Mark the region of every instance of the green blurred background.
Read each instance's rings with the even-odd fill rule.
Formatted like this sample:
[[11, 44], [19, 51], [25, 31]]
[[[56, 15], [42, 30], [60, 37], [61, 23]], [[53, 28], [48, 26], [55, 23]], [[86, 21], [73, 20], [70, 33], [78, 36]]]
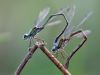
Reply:
[[[14, 72], [21, 61], [24, 57], [27, 52], [28, 46], [28, 41], [24, 41], [22, 37], [24, 33], [29, 31], [32, 26], [33, 22], [34, 24], [40, 11], [41, 10], [47, 6], [51, 8], [51, 13], [55, 12], [60, 8], [69, 5], [75, 5], [76, 7], [75, 21], [77, 21], [73, 23], [77, 24], [84, 15], [84, 14], [90, 12], [88, 11], [92, 11], [94, 12], [92, 17], [88, 19], [88, 20], [85, 24], [85, 28], [89, 29], [93, 32], [88, 36], [88, 40], [87, 42], [73, 58], [70, 64], [70, 68], [69, 69], [72, 74], [73, 75], [100, 75], [100, 57], [99, 59], [100, 53], [100, 49], [99, 51], [100, 45], [100, 37], [99, 39], [100, 33], [99, 29], [100, 27], [99, 25], [100, 21], [100, 1], [98, 0], [0, 0], [0, 75], [13, 75]], [[41, 51], [42, 50], [37, 50], [30, 61], [29, 62], [25, 67], [21, 74], [22, 75], [61, 75], [61, 73], [52, 63]], [[53, 40], [60, 30], [60, 27], [63, 27], [59, 25], [60, 26], [49, 27], [42, 31], [39, 35], [39, 37], [43, 38], [48, 43], [46, 47], [49, 49], [51, 49]], [[71, 46], [75, 45], [74, 44], [74, 43], [70, 45]], [[72, 47], [70, 47], [66, 49], [68, 50]]]

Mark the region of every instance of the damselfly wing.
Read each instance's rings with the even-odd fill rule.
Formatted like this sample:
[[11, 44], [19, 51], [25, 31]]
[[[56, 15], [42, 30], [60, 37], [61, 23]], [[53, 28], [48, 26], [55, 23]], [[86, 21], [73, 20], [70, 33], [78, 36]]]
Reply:
[[[81, 29], [83, 29], [81, 27], [83, 26], [85, 22], [92, 14], [92, 12], [89, 12], [82, 20], [78, 25], [73, 25], [75, 26], [69, 25], [68, 27], [65, 31], [64, 33], [64, 37], [68, 38], [71, 34], [72, 33]], [[88, 29], [88, 31], [89, 31], [89, 30]], [[86, 34], [87, 34], [87, 33], [86, 32]], [[78, 34], [77, 33], [77, 35], [78, 35]], [[76, 35], [75, 34], [75, 36], [76, 36]]]
[[40, 12], [37, 20], [36, 25], [35, 27], [39, 28], [43, 27], [45, 18], [46, 18], [50, 10], [50, 8], [46, 8]]
[[31, 30], [29, 33], [24, 35], [24, 39], [28, 39], [32, 37], [33, 37], [38, 33], [44, 28], [43, 25], [44, 21], [50, 10], [50, 8], [46, 8], [42, 10], [39, 14], [37, 21], [35, 25]]

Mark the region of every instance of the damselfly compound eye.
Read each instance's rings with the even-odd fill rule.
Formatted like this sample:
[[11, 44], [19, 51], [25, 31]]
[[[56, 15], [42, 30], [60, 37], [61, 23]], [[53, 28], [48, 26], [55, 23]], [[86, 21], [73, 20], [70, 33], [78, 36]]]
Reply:
[[24, 34], [23, 39], [24, 37], [24, 40], [28, 39], [29, 35], [28, 37], [28, 34]]

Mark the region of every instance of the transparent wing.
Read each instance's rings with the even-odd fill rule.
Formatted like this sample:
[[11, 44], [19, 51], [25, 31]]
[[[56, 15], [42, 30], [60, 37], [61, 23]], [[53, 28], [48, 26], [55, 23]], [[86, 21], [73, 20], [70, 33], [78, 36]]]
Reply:
[[[89, 30], [84, 30], [83, 32], [86, 36], [90, 34], [92, 32]], [[81, 33], [79, 33], [75, 35], [74, 36], [74, 37], [81, 38], [83, 37], [82, 31]]]
[[64, 35], [66, 38], [69, 37], [70, 34], [74, 31], [79, 30], [79, 29], [83, 24], [84, 26], [85, 21], [92, 15], [92, 12], [89, 12], [78, 25], [74, 26], [69, 26], [66, 30], [64, 34]]
[[74, 28], [79, 29], [80, 26], [81, 28], [82, 24], [83, 26], [85, 22], [93, 13], [94, 12], [89, 12], [83, 19], [83, 20]]
[[[64, 13], [67, 9], [68, 8], [62, 8], [64, 9], [61, 9], [56, 13], [52, 15], [60, 14]], [[49, 22], [51, 22], [55, 20], [57, 16], [53, 16], [50, 20]]]
[[66, 13], [65, 15], [68, 21], [69, 24], [69, 26], [75, 14], [75, 8], [77, 7], [73, 6], [70, 6], [72, 7], [68, 7], [67, 11], [67, 15]]
[[60, 24], [62, 21], [60, 20], [56, 20], [58, 21], [53, 21], [48, 23], [46, 27], [48, 26], [52, 26]]
[[67, 9], [68, 13], [67, 13], [66, 17], [68, 21], [68, 25], [69, 24], [64, 33], [64, 37], [69, 36], [74, 28], [76, 26], [71, 26], [70, 24], [75, 14], [75, 8], [77, 7], [73, 6]]
[[[69, 23], [71, 21], [74, 15], [75, 11], [75, 6], [69, 6], [71, 7], [66, 7], [61, 9], [56, 13], [54, 14], [64, 14], [66, 18], [68, 21]], [[51, 18], [49, 22], [53, 22], [51, 21], [55, 20], [56, 16], [55, 15], [52, 19]]]
[[50, 8], [46, 8], [40, 12], [36, 23], [36, 27], [40, 28], [40, 26], [41, 28], [44, 22], [44, 20], [48, 14], [50, 10]]

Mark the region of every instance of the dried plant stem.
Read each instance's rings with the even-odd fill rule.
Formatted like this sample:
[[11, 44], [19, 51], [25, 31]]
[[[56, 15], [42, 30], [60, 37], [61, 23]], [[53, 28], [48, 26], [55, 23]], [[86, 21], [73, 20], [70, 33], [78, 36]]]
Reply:
[[29, 51], [21, 63], [18, 67], [17, 70], [16, 70], [14, 75], [20, 75], [21, 72], [27, 63], [30, 58], [31, 58], [33, 54], [36, 50], [38, 47], [36, 44], [34, 47], [33, 45], [33, 47], [29, 49]]
[[14, 74], [15, 75], [20, 75], [21, 72], [27, 63], [30, 58], [31, 58], [33, 54], [37, 49], [38, 48], [40, 48], [47, 56], [57, 67], [63, 74], [64, 75], [71, 75], [71, 74], [58, 60], [51, 54], [53, 53], [50, 53], [48, 49], [45, 47], [43, 43], [38, 43], [36, 44], [32, 47], [30, 48], [28, 53], [27, 54], [24, 58], [20, 65], [18, 67]]
[[42, 46], [40, 48], [47, 56], [57, 67], [64, 75], [71, 75], [71, 73], [65, 68], [64, 67], [56, 58], [52, 55], [46, 47]]

